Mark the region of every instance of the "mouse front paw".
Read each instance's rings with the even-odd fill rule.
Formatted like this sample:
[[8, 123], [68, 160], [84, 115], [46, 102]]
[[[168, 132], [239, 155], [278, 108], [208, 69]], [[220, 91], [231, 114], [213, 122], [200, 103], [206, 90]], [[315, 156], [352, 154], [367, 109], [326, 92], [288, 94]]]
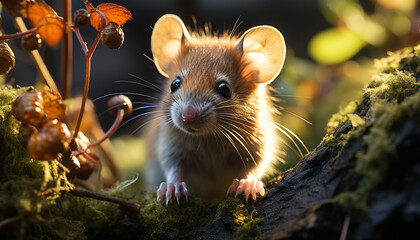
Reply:
[[166, 194], [166, 204], [167, 206], [170, 199], [171, 199], [174, 194], [178, 204], [179, 206], [179, 200], [181, 197], [181, 195], [184, 195], [188, 201], [188, 190], [185, 182], [173, 182], [165, 183], [167, 182], [162, 182], [159, 187], [157, 191], [157, 200], [159, 201], [161, 197], [165, 194]]
[[235, 197], [240, 194], [244, 193], [246, 201], [248, 201], [250, 194], [255, 201], [256, 199], [256, 195], [259, 194], [262, 196], [266, 193], [265, 192], [263, 185], [264, 184], [260, 181], [255, 179], [250, 179], [246, 178], [248, 179], [244, 179], [238, 180], [239, 179], [234, 179], [227, 192], [227, 196], [230, 193], [235, 192]]

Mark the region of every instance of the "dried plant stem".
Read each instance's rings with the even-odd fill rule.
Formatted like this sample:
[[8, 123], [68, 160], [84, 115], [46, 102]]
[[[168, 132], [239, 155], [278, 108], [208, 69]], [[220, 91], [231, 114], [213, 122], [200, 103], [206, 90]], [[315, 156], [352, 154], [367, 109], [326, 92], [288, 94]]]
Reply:
[[36, 32], [38, 28], [36, 27], [24, 32], [19, 32], [17, 33], [4, 35], [0, 36], [0, 41], [6, 41], [21, 38], [26, 36], [29, 35], [36, 33]]
[[[78, 135], [85, 108], [86, 101], [88, 94], [89, 86], [90, 82], [91, 64], [91, 59], [94, 52], [101, 38], [101, 33], [103, 29], [105, 26], [105, 21], [106, 23], [105, 17], [102, 12], [96, 10], [99, 14], [101, 18], [101, 28], [96, 37], [94, 42], [89, 50], [86, 54], [86, 66], [85, 79], [85, 83], [81, 106], [74, 133], [73, 138], [76, 138]], [[78, 39], [82, 47], [82, 48], [87, 46], [86, 45], [79, 33], [79, 35]], [[78, 30], [78, 28], [76, 32], [77, 34]]]
[[131, 202], [124, 199], [99, 193], [89, 191], [75, 188], [67, 192], [75, 196], [83, 197], [87, 197], [99, 200], [106, 201], [119, 204], [131, 210], [136, 212], [140, 210], [140, 205], [137, 203]]
[[64, 100], [71, 97], [72, 77], [72, 69], [73, 47], [73, 43], [72, 34], [70, 26], [72, 26], [72, 0], [63, 0], [63, 18], [66, 23], [66, 27], [64, 32], [62, 50], [62, 65], [61, 88], [61, 94]]
[[[53, 90], [57, 92], [59, 92], [57, 87], [53, 79], [39, 53], [38, 50], [34, 50], [29, 52], [38, 69], [43, 77], [47, 85]], [[17, 17], [13, 19], [16, 26], [16, 28], [21, 32], [28, 32], [28, 31], [24, 22], [22, 18], [21, 17]], [[33, 28], [36, 29], [36, 28], [37, 27]]]
[[113, 124], [110, 128], [105, 135], [103, 135], [100, 139], [93, 143], [87, 146], [89, 147], [86, 148], [90, 148], [96, 146], [100, 144], [111, 136], [118, 128], [124, 116], [124, 109], [121, 108], [117, 113], [116, 119], [115, 120]]

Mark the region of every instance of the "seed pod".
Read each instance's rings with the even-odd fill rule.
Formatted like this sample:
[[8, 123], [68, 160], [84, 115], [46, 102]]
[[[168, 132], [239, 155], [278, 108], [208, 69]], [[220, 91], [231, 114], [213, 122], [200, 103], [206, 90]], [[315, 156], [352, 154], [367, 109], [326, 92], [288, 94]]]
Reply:
[[18, 139], [21, 144], [26, 148], [29, 140], [32, 135], [38, 133], [37, 129], [34, 127], [30, 125], [28, 125], [24, 123], [22, 123], [19, 130]]
[[30, 156], [35, 159], [42, 160], [51, 160], [57, 157], [59, 153], [63, 153], [69, 149], [69, 144], [71, 136], [69, 129], [68, 130], [67, 125], [57, 120], [51, 120], [46, 123], [39, 132], [31, 136], [28, 142], [27, 148]]
[[122, 108], [127, 115], [131, 114], [132, 109], [132, 105], [131, 100], [127, 97], [123, 95], [119, 95], [112, 97], [107, 104], [109, 113], [113, 116], [116, 116], [118, 111]]
[[111, 49], [117, 49], [121, 47], [123, 43], [124, 39], [124, 33], [120, 26], [117, 24], [113, 22], [109, 22], [103, 30], [101, 34], [101, 39], [103, 44], [107, 47]]
[[92, 163], [80, 156], [78, 157], [80, 164], [80, 169], [76, 177], [82, 180], [85, 180], [89, 178], [92, 173], [94, 169], [93, 168], [93, 163]]
[[39, 34], [31, 34], [31, 35], [23, 37], [21, 40], [21, 45], [25, 50], [30, 51], [40, 48], [42, 44], [42, 39], [41, 39]]
[[59, 160], [63, 166], [65, 166], [68, 170], [68, 172], [66, 174], [67, 179], [70, 181], [72, 181], [78, 173], [80, 169], [80, 165], [79, 161], [76, 156], [74, 156], [72, 151], [70, 150], [61, 154], [61, 156]]
[[0, 75], [2, 75], [6, 74], [14, 67], [15, 63], [15, 57], [13, 52], [6, 42], [0, 42]]
[[77, 9], [79, 10], [75, 11], [73, 19], [74, 23], [75, 26], [79, 27], [83, 27], [87, 25], [88, 25], [90, 18], [90, 13], [85, 9]]
[[15, 118], [20, 121], [24, 123], [30, 124], [37, 125], [44, 120], [46, 116], [45, 116], [43, 103], [42, 92], [25, 92], [18, 96], [12, 104], [12, 113]]

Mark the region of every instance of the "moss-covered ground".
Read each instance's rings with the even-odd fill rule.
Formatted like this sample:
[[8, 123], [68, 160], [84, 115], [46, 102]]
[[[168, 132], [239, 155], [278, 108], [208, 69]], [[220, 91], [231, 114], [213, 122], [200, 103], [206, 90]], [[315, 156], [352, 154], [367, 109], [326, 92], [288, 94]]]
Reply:
[[[222, 218], [230, 219], [227, 225], [238, 239], [256, 238], [260, 236], [260, 218], [251, 203], [247, 203], [241, 199], [229, 198], [220, 202], [210, 202], [191, 196], [188, 201], [182, 198], [180, 206], [171, 201], [167, 207], [163, 201], [156, 201], [154, 192], [139, 191], [133, 180], [128, 180], [103, 193], [126, 199], [140, 204], [141, 208], [139, 213], [133, 212], [113, 203], [74, 196], [68, 193], [61, 193], [57, 190], [72, 186], [65, 177], [66, 169], [56, 161], [46, 162], [31, 159], [17, 140], [19, 124], [10, 114], [12, 101], [28, 88], [18, 88], [2, 87], [0, 91], [0, 221], [16, 217], [20, 218], [16, 222], [0, 229], [0, 235], [6, 239], [91, 239], [118, 237], [124, 239], [145, 239], [178, 238], [194, 227], [212, 223]], [[420, 123], [420, 46], [402, 50], [376, 62], [376, 71], [371, 82], [364, 88], [362, 97], [350, 103], [333, 116], [326, 127], [327, 133], [323, 141], [326, 146], [341, 149], [351, 137], [363, 136], [364, 147], [358, 152], [355, 171], [362, 177], [356, 189], [339, 194], [334, 200], [347, 208], [355, 208], [365, 211], [369, 208], [369, 193], [391, 183], [387, 175], [392, 171], [393, 161], [405, 161], [398, 158], [394, 145], [395, 133], [406, 118]], [[347, 123], [351, 123], [351, 128], [347, 134], [336, 135]]]

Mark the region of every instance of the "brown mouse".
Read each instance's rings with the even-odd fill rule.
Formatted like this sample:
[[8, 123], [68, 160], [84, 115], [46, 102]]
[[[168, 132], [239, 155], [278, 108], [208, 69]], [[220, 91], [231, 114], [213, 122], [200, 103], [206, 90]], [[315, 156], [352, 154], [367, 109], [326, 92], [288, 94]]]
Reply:
[[279, 148], [281, 140], [278, 129], [274, 120], [274, 115], [277, 111], [273, 103], [273, 98], [270, 94], [270, 83], [277, 77], [281, 70], [285, 59], [285, 44], [282, 34], [272, 26], [258, 26], [250, 29], [239, 36], [232, 36], [227, 33], [216, 35], [203, 30], [195, 32], [187, 29], [181, 19], [175, 15], [168, 14], [161, 17], [155, 24], [151, 39], [151, 44], [154, 62], [158, 70], [166, 79], [163, 85], [164, 91], [160, 98], [159, 106], [151, 119], [154, 124], [148, 125], [150, 148], [150, 160], [147, 171], [149, 184], [156, 187], [161, 181], [157, 194], [158, 200], [166, 194], [166, 205], [174, 194], [179, 204], [180, 195], [188, 196], [188, 191], [206, 198], [217, 198], [227, 193], [244, 194], [247, 201], [250, 195], [255, 200], [257, 194], [264, 195], [265, 191], [260, 179], [270, 171], [272, 163], [279, 159]]

